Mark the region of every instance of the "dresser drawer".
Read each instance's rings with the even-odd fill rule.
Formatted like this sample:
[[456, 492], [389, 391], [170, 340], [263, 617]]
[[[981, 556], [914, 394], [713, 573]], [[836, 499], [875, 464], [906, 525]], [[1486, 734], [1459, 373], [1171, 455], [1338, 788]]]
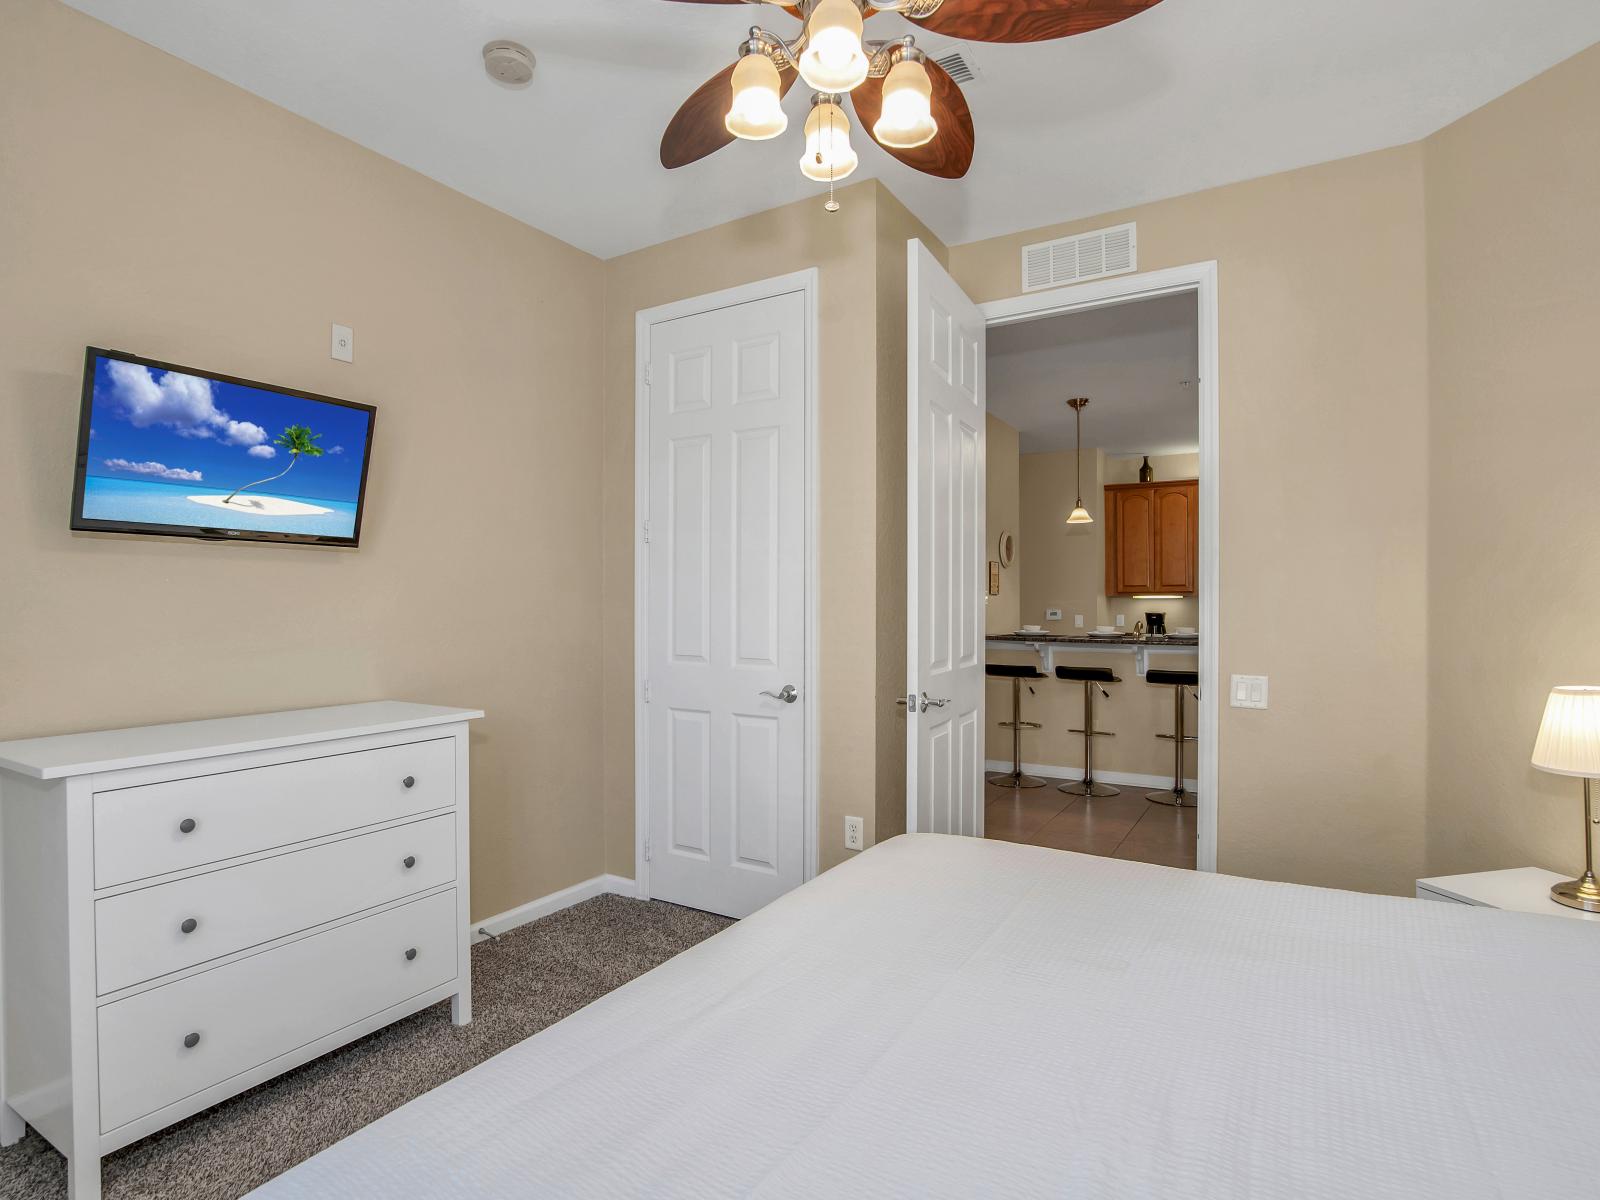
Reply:
[[451, 890], [102, 1007], [98, 1012], [101, 1130], [106, 1133], [456, 978], [459, 929], [455, 891]]
[[102, 995], [450, 882], [456, 878], [456, 817], [447, 814], [103, 899], [95, 903], [97, 990]]
[[95, 882], [101, 888], [317, 838], [455, 804], [454, 741], [444, 738], [101, 792], [94, 796]]

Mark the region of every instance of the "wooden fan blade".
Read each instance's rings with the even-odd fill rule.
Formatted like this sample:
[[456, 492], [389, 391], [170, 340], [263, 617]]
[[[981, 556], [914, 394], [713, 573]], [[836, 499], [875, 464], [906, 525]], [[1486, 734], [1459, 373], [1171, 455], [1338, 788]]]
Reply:
[[[723, 124], [731, 102], [731, 79], [736, 64], [732, 64], [700, 87], [684, 103], [670, 121], [661, 142], [660, 157], [663, 167], [676, 169], [704, 158], [736, 140]], [[780, 96], [786, 95], [798, 76], [792, 69], [780, 69]]]
[[912, 22], [942, 36], [971, 41], [1014, 43], [1050, 40], [1076, 35], [1112, 25], [1153, 7], [1162, 0], [945, 0], [932, 14]]
[[[954, 179], [963, 177], [971, 166], [975, 148], [975, 132], [971, 114], [960, 88], [946, 71], [930, 60], [925, 63], [932, 85], [931, 109], [938, 126], [938, 133], [928, 144], [909, 150], [879, 145], [889, 154], [908, 166], [936, 177]], [[861, 128], [877, 143], [871, 129], [881, 114], [885, 78], [875, 77], [866, 80], [850, 94]]]

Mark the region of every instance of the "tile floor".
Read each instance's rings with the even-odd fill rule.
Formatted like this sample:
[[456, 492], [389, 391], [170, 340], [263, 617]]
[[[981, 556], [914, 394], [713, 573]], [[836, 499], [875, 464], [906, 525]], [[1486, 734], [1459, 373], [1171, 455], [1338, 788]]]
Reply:
[[1196, 866], [1196, 816], [1193, 808], [1176, 809], [1145, 800], [1146, 787], [1125, 786], [1117, 797], [1086, 799], [1059, 792], [1054, 778], [1043, 788], [1013, 789], [986, 783], [985, 837], [1039, 845], [1097, 855], [1192, 869]]

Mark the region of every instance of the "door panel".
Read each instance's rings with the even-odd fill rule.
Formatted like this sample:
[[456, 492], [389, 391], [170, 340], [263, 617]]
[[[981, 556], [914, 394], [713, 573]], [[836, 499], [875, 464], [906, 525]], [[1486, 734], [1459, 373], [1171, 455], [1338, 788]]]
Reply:
[[985, 324], [980, 312], [921, 243], [913, 239], [908, 245], [908, 642], [907, 829], [982, 836], [982, 762], [979, 750], [984, 691], [983, 595], [984, 586]]
[[[650, 325], [648, 443], [650, 528], [647, 591], [648, 865], [651, 896], [727, 915], [743, 917], [803, 881], [805, 869], [806, 612], [806, 336], [804, 292], [795, 292]], [[770, 697], [788, 683], [800, 692], [794, 704]]]
[[1155, 591], [1155, 569], [1152, 537], [1154, 516], [1151, 495], [1146, 489], [1109, 492], [1115, 507], [1115, 527], [1114, 542], [1116, 573], [1116, 591], [1123, 594]]
[[1198, 520], [1197, 485], [1187, 483], [1154, 488], [1154, 525], [1155, 591], [1191, 594], [1196, 590], [1196, 569], [1197, 557], [1196, 536]]

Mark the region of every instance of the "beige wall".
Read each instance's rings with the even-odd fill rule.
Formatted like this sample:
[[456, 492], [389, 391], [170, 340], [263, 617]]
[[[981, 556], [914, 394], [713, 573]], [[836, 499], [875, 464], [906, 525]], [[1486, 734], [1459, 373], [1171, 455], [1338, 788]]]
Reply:
[[[7, 0], [0, 66], [0, 427], [9, 467], [0, 473], [0, 732], [13, 737], [391, 697], [486, 708], [473, 734], [473, 908], [482, 917], [597, 874], [605, 862], [592, 773], [600, 752], [599, 501], [600, 262], [51, 0]], [[372, 403], [379, 407], [362, 548], [350, 551], [71, 534], [68, 525], [83, 349], [87, 342]], [[327, 357], [330, 321], [354, 326], [358, 360], [346, 366]]]
[[[819, 490], [820, 703], [815, 708], [820, 733], [819, 862], [824, 869], [843, 859], [843, 816], [863, 816], [869, 845], [875, 840], [880, 800], [904, 772], [903, 718], [887, 711], [904, 685], [904, 239], [928, 233], [874, 180], [841, 190], [841, 212], [828, 215], [821, 195], [611, 260], [606, 263], [603, 510], [603, 621], [608, 628], [631, 629], [633, 616], [634, 324], [638, 310], [816, 266], [820, 275]], [[605, 719], [603, 769], [607, 870], [631, 877], [634, 869], [633, 648], [631, 638], [611, 638], [604, 650]], [[893, 831], [893, 806], [885, 801], [883, 817]]]
[[951, 248], [951, 269], [980, 302], [1020, 294], [1020, 248], [1027, 243], [1123, 221], [1139, 222], [1141, 270], [1215, 259], [1219, 262], [1221, 401], [1221, 673], [1268, 674], [1272, 682], [1270, 711], [1221, 709], [1219, 863], [1227, 872], [1372, 890], [1408, 892], [1423, 863], [1427, 725], [1427, 317], [1422, 146], [1409, 146], [1052, 227]]
[[1580, 782], [1532, 770], [1529, 759], [1548, 689], [1563, 683], [1600, 683], [1600, 638], [1594, 630], [1600, 579], [1600, 391], [1592, 358], [1600, 312], [1600, 47], [1595, 47], [1429, 139], [1426, 151], [1432, 381], [1430, 535], [1430, 778], [1428, 870], [1435, 874], [1533, 864], [1574, 873], [1583, 867]]
[[[997, 560], [999, 540], [1003, 532], [1012, 534], [1014, 551], [1012, 563], [1000, 570], [1000, 594], [988, 597], [986, 607], [986, 633], [995, 634], [1014, 632], [1023, 622], [1021, 604], [1025, 551], [1020, 524], [1020, 455], [1018, 430], [989, 413], [986, 420], [986, 562]], [[1028, 623], [1041, 624], [1038, 618], [1029, 618]]]

